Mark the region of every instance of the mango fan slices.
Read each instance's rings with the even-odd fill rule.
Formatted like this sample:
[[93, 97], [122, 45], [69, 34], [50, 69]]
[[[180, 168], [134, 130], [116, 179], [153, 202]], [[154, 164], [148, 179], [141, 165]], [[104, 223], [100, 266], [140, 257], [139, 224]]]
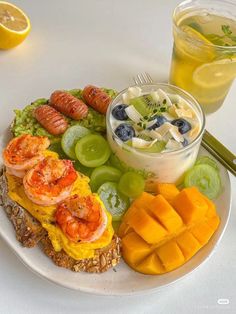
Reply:
[[174, 185], [169, 185], [170, 193], [167, 193], [168, 186], [158, 186], [159, 195], [154, 196], [145, 192], [138, 198], [134, 201], [124, 217], [119, 230], [119, 235], [122, 239], [123, 258], [130, 267], [139, 272], [146, 274], [162, 274], [173, 270], [181, 266], [199, 251], [210, 239], [218, 227], [220, 220], [216, 212], [215, 205], [194, 187], [183, 189], [180, 193]]

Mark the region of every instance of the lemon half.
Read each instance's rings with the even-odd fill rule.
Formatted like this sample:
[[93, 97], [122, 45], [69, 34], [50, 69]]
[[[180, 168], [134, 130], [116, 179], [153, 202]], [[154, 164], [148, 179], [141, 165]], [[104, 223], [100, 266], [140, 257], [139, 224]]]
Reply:
[[29, 32], [31, 27], [29, 19], [23, 11], [14, 5], [8, 2], [0, 1], [0, 49], [9, 49], [14, 47], [18, 45], [25, 39]]

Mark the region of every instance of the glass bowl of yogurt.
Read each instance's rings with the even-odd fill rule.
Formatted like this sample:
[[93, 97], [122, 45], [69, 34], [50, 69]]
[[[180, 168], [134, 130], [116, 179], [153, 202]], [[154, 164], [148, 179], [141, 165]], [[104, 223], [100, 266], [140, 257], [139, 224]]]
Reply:
[[129, 170], [137, 171], [145, 177], [147, 186], [151, 187], [156, 182], [180, 184], [182, 180], [185, 172], [194, 165], [198, 154], [205, 126], [205, 116], [199, 104], [191, 95], [179, 88], [169, 84], [160, 83], [156, 84], [148, 84], [129, 87], [118, 94], [109, 107], [106, 118], [107, 132], [107, 138], [115, 157]]

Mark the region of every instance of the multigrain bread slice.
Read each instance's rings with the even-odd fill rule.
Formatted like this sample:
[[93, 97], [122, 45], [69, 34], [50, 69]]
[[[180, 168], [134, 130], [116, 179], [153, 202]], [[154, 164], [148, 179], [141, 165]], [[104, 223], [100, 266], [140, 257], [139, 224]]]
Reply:
[[2, 206], [6, 212], [14, 227], [17, 240], [25, 247], [31, 248], [38, 244], [45, 254], [52, 259], [53, 262], [58, 266], [66, 268], [76, 272], [82, 271], [92, 273], [101, 273], [118, 264], [121, 257], [121, 249], [120, 251], [121, 241], [115, 234], [110, 244], [104, 248], [95, 250], [95, 256], [92, 258], [80, 260], [76, 260], [67, 255], [64, 251], [56, 252], [53, 247], [45, 229], [41, 225], [34, 217], [18, 204], [10, 199], [8, 195], [8, 188], [7, 179], [5, 175], [5, 169], [0, 170], [0, 206]]
[[16, 237], [19, 242], [25, 247], [34, 247], [46, 234], [45, 228], [44, 230], [41, 225], [34, 217], [18, 204], [10, 199], [8, 195], [8, 188], [7, 179], [5, 175], [5, 170], [3, 167], [0, 171], [0, 204], [4, 209], [8, 217], [12, 223], [14, 227], [16, 233]]
[[106, 271], [110, 268], [115, 266], [119, 263], [121, 255], [120, 248], [120, 239], [115, 235], [112, 240], [110, 244], [104, 248], [95, 250], [95, 256], [92, 258], [80, 260], [76, 260], [67, 255], [64, 251], [56, 252], [53, 247], [47, 235], [41, 240], [40, 244], [45, 254], [50, 257], [57, 266], [63, 267], [71, 270], [76, 272], [80, 272], [82, 271], [92, 273], [101, 273]]

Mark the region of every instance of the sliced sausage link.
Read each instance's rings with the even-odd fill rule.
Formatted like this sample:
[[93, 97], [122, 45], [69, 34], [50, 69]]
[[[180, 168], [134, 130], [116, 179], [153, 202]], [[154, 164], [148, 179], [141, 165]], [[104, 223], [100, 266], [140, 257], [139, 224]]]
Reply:
[[86, 104], [81, 100], [80, 100], [66, 92], [62, 91], [56, 91], [51, 95], [50, 100], [50, 105], [65, 115], [73, 119], [78, 120], [82, 119], [86, 117], [88, 113], [88, 108]]
[[50, 134], [55, 135], [59, 135], [64, 133], [68, 126], [68, 124], [64, 117], [58, 111], [51, 107], [47, 105], [41, 105], [34, 110], [33, 115], [36, 119]]
[[83, 96], [86, 102], [92, 107], [96, 110], [101, 113], [106, 114], [107, 109], [112, 100], [111, 97], [99, 88], [95, 86], [89, 85], [85, 87], [83, 91]]

